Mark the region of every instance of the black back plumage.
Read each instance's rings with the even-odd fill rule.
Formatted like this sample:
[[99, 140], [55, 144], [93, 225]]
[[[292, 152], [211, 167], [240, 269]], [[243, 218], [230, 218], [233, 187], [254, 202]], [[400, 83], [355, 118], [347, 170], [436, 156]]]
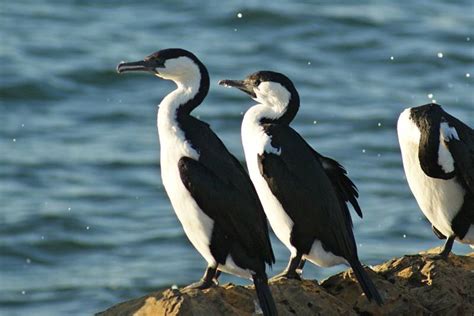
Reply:
[[352, 230], [352, 221], [344, 197], [348, 192], [333, 184], [322, 164], [319, 154], [312, 149], [291, 126], [267, 123], [263, 125], [265, 132], [272, 137], [272, 146], [279, 150], [279, 155], [271, 153], [263, 153], [259, 158], [259, 164], [260, 172], [267, 182], [272, 192], [278, 199], [294, 223], [291, 239], [293, 244], [304, 252], [308, 253], [315, 239], [321, 240], [324, 248], [329, 251], [350, 261], [357, 260], [357, 251]]
[[272, 137], [271, 145], [279, 151], [279, 154], [265, 152], [258, 157], [259, 168], [269, 187], [294, 223], [289, 241], [299, 252], [308, 253], [314, 241], [319, 240], [325, 250], [346, 259], [351, 266], [364, 292], [369, 300], [374, 300], [380, 305], [383, 301], [375, 286], [360, 263], [352, 228], [352, 221], [346, 201], [352, 203], [357, 213], [361, 216], [361, 211], [356, 199], [358, 195], [355, 186], [347, 176], [345, 171], [336, 161], [322, 156], [312, 149], [297, 132], [287, 125], [266, 123], [262, 125], [266, 133]]
[[[228, 253], [222, 253], [223, 249], [231, 249], [234, 260], [239, 266], [255, 269], [263, 268], [254, 266], [262, 257], [267, 264], [272, 264], [275, 260], [268, 235], [268, 227], [265, 215], [255, 190], [245, 170], [240, 163], [228, 150], [207, 124], [191, 116], [185, 115], [179, 115], [178, 121], [187, 139], [200, 156], [198, 161], [188, 158], [182, 158], [179, 163], [181, 179], [201, 209], [216, 222], [215, 233], [222, 235], [211, 240], [211, 251], [220, 263], [224, 263]], [[243, 254], [251, 254], [249, 258]]]
[[421, 133], [420, 138], [418, 158], [419, 158], [421, 168], [428, 176], [443, 179], [449, 179], [454, 176], [454, 172], [446, 173], [438, 163], [438, 156], [440, 133], [439, 129], [444, 111], [437, 104], [428, 104], [428, 105], [412, 108], [410, 112], [410, 117], [418, 127]]
[[[357, 199], [359, 196], [357, 188], [350, 178], [347, 176], [347, 172], [344, 167], [335, 160], [321, 155], [314, 150], [313, 151], [318, 158], [331, 181], [338, 195], [343, 201], [351, 203], [351, 204], [358, 215], [361, 219], [363, 216], [362, 211], [358, 203]], [[349, 212], [346, 204], [345, 210]]]
[[[443, 179], [449, 179], [457, 175], [461, 177], [470, 191], [474, 193], [474, 131], [468, 126], [442, 109], [440, 105], [432, 103], [410, 109], [410, 117], [415, 123], [420, 131], [419, 159], [421, 167], [426, 174], [431, 177]], [[450, 127], [454, 127], [460, 140], [453, 138], [446, 144], [455, 162], [455, 171], [447, 173], [443, 171], [438, 162], [438, 155], [440, 143], [440, 127], [441, 123], [447, 123]]]

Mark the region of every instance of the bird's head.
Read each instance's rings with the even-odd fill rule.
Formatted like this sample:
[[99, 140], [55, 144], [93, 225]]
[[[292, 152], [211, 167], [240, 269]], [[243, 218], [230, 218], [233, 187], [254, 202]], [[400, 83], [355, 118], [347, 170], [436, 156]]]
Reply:
[[207, 70], [200, 60], [192, 53], [186, 50], [177, 48], [171, 48], [158, 51], [144, 58], [143, 60], [134, 62], [121, 62], [117, 67], [117, 72], [120, 73], [134, 71], [142, 71], [149, 72], [161, 78], [174, 81], [178, 84], [199, 83], [202, 77], [208, 77]]
[[299, 105], [299, 96], [297, 91], [291, 80], [286, 76], [280, 73], [271, 71], [258, 71], [248, 76], [243, 80], [223, 80], [219, 81], [219, 84], [227, 87], [234, 87], [246, 93], [253, 99], [265, 106], [269, 107], [276, 113], [280, 115], [280, 117], [285, 116], [286, 119], [292, 120], [298, 109]]

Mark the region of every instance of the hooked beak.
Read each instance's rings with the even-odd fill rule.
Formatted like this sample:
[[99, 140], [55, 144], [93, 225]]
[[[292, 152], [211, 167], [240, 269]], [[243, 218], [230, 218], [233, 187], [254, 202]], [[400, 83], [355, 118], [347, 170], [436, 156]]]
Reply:
[[217, 83], [225, 87], [233, 87], [238, 89], [244, 92], [249, 95], [253, 98], [256, 98], [256, 95], [254, 91], [253, 85], [249, 84], [247, 81], [243, 80], [221, 80]]
[[142, 71], [151, 72], [155, 74], [157, 73], [156, 68], [156, 66], [154, 62], [149, 60], [141, 60], [143, 61], [131, 62], [122, 62], [118, 65], [116, 69], [118, 73], [121, 73], [131, 71]]

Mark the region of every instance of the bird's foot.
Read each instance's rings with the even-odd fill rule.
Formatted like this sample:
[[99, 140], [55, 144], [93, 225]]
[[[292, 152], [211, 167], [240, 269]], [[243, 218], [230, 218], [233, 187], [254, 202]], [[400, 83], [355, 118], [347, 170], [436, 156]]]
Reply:
[[445, 253], [443, 252], [441, 252], [437, 254], [432, 254], [427, 256], [428, 259], [435, 260], [442, 260], [447, 261], [449, 256], [449, 252]]
[[199, 280], [201, 281], [195, 282], [185, 287], [184, 289], [197, 289], [202, 290], [218, 286], [218, 284], [219, 284], [217, 279], [213, 279], [210, 281], [203, 279]]
[[272, 277], [271, 280], [275, 280], [281, 278], [298, 280], [301, 281], [301, 275], [302, 271], [298, 269], [299, 270], [286, 270]]
[[456, 237], [455, 235], [451, 236], [447, 239], [447, 240], [441, 251], [437, 254], [431, 255], [428, 256], [429, 259], [436, 260], [443, 259], [441, 260], [447, 261], [450, 253], [452, 249], [453, 244]]

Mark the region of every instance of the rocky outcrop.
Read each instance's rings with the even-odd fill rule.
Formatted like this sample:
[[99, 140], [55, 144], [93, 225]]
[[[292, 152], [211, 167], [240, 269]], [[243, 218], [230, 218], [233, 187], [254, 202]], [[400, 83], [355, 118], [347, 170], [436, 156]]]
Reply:
[[[280, 315], [456, 315], [474, 315], [474, 253], [464, 256], [450, 255], [448, 261], [430, 259], [428, 254], [440, 250], [434, 249], [428, 252], [396, 258], [367, 270], [384, 300], [383, 307], [368, 302], [357, 283], [351, 269], [328, 278], [320, 284], [316, 281], [308, 280], [299, 281], [282, 279], [272, 280], [270, 285]], [[257, 308], [253, 286], [237, 286], [232, 283], [202, 291], [196, 290], [168, 290], [152, 293], [143, 297], [120, 303], [97, 315], [105, 316], [116, 315], [134, 315], [138, 316], [165, 315], [254, 315]]]
[[428, 252], [416, 255], [407, 255], [401, 258], [394, 259], [374, 267], [374, 271], [370, 274], [384, 299], [384, 305], [380, 307], [370, 303], [365, 299], [355, 281], [352, 271], [347, 271], [331, 277], [323, 282], [323, 287], [330, 293], [351, 306], [356, 313], [369, 315], [474, 315], [474, 253], [464, 256], [450, 255], [448, 261], [429, 259], [429, 253], [439, 252], [439, 248]]

